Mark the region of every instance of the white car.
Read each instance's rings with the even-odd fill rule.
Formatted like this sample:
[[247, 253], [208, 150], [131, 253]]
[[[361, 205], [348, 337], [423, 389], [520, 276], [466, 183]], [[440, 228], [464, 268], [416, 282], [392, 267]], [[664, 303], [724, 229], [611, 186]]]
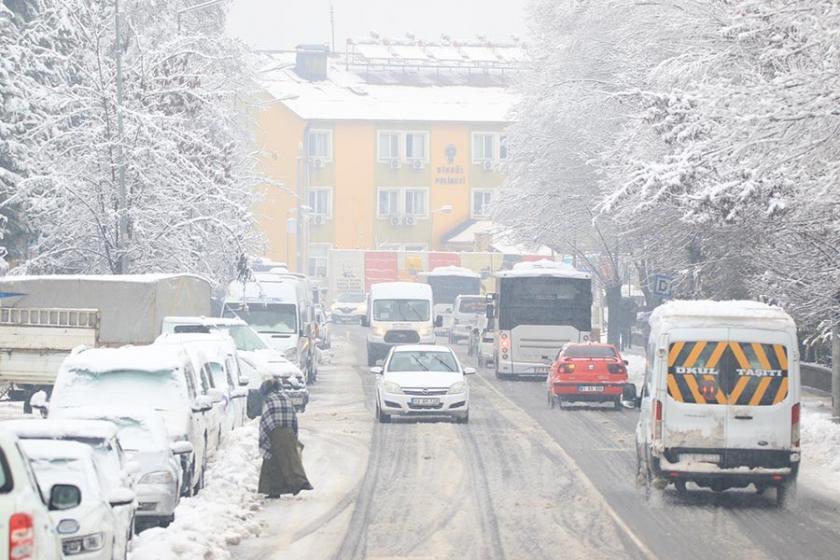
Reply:
[[183, 479], [180, 455], [189, 456], [193, 451], [192, 445], [185, 441], [171, 443], [163, 418], [156, 412], [143, 408], [101, 406], [80, 409], [75, 413], [81, 418], [94, 419], [109, 422], [116, 426], [120, 443], [127, 459], [135, 465], [137, 482], [134, 488], [137, 498], [136, 523], [138, 532], [149, 526], [167, 527], [175, 518], [175, 508], [179, 505]]
[[193, 448], [193, 454], [181, 456], [185, 480], [183, 487], [185, 495], [192, 495], [203, 487], [208, 454], [213, 402], [201, 392], [198, 373], [194, 369], [192, 361], [182, 348], [152, 345], [111, 349], [94, 349], [77, 352], [66, 358], [57, 376], [49, 405], [49, 418], [63, 418], [76, 416], [79, 409], [107, 405], [133, 408], [143, 406], [160, 414], [165, 422], [171, 442], [189, 442]]
[[[119, 441], [117, 427], [111, 422], [87, 419], [25, 419], [3, 421], [3, 427], [16, 434], [20, 441], [69, 441], [83, 444], [91, 448], [106, 485], [103, 489], [107, 491], [125, 487], [133, 490], [136, 480], [135, 472], [138, 466], [130, 462]], [[118, 514], [123, 517], [121, 524], [129, 528], [128, 539], [132, 537], [135, 512], [134, 506], [119, 509]]]
[[474, 368], [463, 368], [454, 352], [446, 346], [424, 345], [395, 346], [386, 358], [383, 367], [371, 367], [371, 372], [379, 376], [376, 389], [376, 414], [380, 423], [390, 422], [392, 416], [448, 416], [460, 423], [467, 423], [469, 419], [469, 386], [464, 376], [476, 373]]
[[61, 539], [57, 532], [49, 510], [54, 510], [56, 515], [71, 514], [71, 510], [79, 505], [81, 499], [79, 487], [73, 486], [57, 486], [52, 488], [52, 493], [47, 493], [48, 499], [43, 499], [41, 490], [36, 486], [34, 475], [28, 460], [20, 450], [18, 440], [13, 433], [0, 428], [0, 519], [4, 520], [3, 529], [0, 533], [0, 558], [16, 558], [36, 560], [60, 560], [62, 556]]
[[123, 559], [127, 557], [129, 528], [121, 521], [126, 517], [118, 510], [132, 506], [135, 498], [133, 491], [127, 488], [107, 489], [107, 479], [98, 466], [92, 449], [82, 443], [63, 441], [25, 440], [20, 443], [24, 453], [29, 459], [37, 481], [42, 491], [52, 496], [56, 494], [56, 488], [65, 485], [75, 486], [81, 493], [80, 505], [65, 511], [52, 511], [51, 517], [61, 538], [64, 558], [77, 557], [87, 560], [106, 560]]
[[337, 323], [342, 322], [353, 322], [358, 323], [361, 319], [367, 315], [367, 297], [365, 293], [359, 292], [350, 292], [339, 294], [330, 308], [330, 314], [333, 321]]

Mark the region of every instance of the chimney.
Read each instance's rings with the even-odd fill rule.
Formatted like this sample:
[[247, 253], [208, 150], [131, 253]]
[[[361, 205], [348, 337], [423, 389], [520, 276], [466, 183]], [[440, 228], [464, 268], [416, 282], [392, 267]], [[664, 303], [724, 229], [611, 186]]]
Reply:
[[301, 77], [311, 81], [322, 81], [327, 79], [327, 64], [329, 49], [327, 45], [300, 45], [296, 47], [296, 59], [295, 72]]

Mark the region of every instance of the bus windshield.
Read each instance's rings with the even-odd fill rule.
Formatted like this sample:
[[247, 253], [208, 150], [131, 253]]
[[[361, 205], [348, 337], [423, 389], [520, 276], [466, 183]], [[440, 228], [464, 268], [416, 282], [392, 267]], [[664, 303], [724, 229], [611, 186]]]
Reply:
[[499, 299], [499, 329], [510, 330], [520, 325], [565, 325], [572, 326], [583, 333], [591, 330], [591, 309], [592, 303], [591, 280], [587, 279], [548, 277], [527, 277], [525, 278], [501, 278]]
[[458, 295], [477, 295], [481, 293], [481, 282], [480, 278], [461, 276], [428, 276], [428, 283], [431, 287], [433, 292], [433, 297], [435, 304], [453, 304]]

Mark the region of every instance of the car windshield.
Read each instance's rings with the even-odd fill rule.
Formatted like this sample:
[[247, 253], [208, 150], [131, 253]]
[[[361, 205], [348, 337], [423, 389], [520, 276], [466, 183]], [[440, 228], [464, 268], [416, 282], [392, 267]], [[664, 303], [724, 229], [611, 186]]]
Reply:
[[231, 308], [236, 316], [243, 320], [259, 332], [282, 333], [294, 333], [297, 329], [297, 315], [296, 306], [292, 304], [264, 304], [253, 303], [236, 308]]
[[388, 299], [383, 299], [374, 301], [373, 315], [373, 319], [377, 321], [406, 322], [418, 322], [430, 320], [430, 303], [428, 300]]
[[586, 345], [573, 345], [567, 347], [563, 352], [564, 357], [569, 358], [598, 358], [603, 359], [616, 358], [616, 352], [612, 347], [608, 346]]
[[57, 386], [50, 408], [68, 408], [83, 407], [105, 403], [112, 405], [130, 405], [135, 406], [140, 403], [156, 410], [176, 410], [187, 401], [185, 382], [179, 378], [180, 372], [176, 370], [147, 371], [122, 370], [102, 372], [93, 372], [83, 369], [73, 369], [68, 371], [66, 381]]
[[485, 314], [487, 305], [485, 299], [464, 299], [460, 301], [458, 311], [462, 313], [475, 314]]
[[265, 349], [269, 347], [265, 342], [250, 326], [244, 325], [235, 325], [227, 327], [221, 327], [230, 335], [239, 351], [252, 351]]
[[127, 417], [115, 418], [111, 417], [106, 419], [113, 422], [117, 425], [119, 432], [119, 439], [122, 446], [126, 451], [147, 451], [166, 449], [167, 445], [165, 435], [152, 429], [149, 425], [139, 419]]
[[394, 353], [388, 365], [387, 371], [391, 372], [426, 371], [437, 372], [451, 372], [458, 371], [458, 365], [454, 356], [451, 352], [441, 351], [402, 351]]
[[365, 293], [345, 293], [337, 296], [336, 301], [340, 303], [361, 303], [365, 301], [366, 297]]

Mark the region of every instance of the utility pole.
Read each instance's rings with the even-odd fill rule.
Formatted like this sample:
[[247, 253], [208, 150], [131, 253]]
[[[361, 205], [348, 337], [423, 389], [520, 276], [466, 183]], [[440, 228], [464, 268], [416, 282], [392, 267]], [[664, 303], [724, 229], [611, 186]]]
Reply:
[[335, 13], [334, 6], [333, 2], [330, 2], [330, 16], [331, 38], [331, 51], [335, 54]]
[[116, 61], [116, 111], [118, 140], [117, 145], [118, 171], [118, 241], [117, 245], [118, 255], [118, 274], [128, 274], [129, 270], [128, 245], [128, 192], [126, 182], [126, 165], [124, 144], [123, 99], [122, 45], [119, 0], [115, 0], [115, 46], [114, 53]]
[[840, 320], [833, 325], [831, 336], [832, 360], [832, 398], [833, 404], [832, 415], [835, 423], [840, 423]]

